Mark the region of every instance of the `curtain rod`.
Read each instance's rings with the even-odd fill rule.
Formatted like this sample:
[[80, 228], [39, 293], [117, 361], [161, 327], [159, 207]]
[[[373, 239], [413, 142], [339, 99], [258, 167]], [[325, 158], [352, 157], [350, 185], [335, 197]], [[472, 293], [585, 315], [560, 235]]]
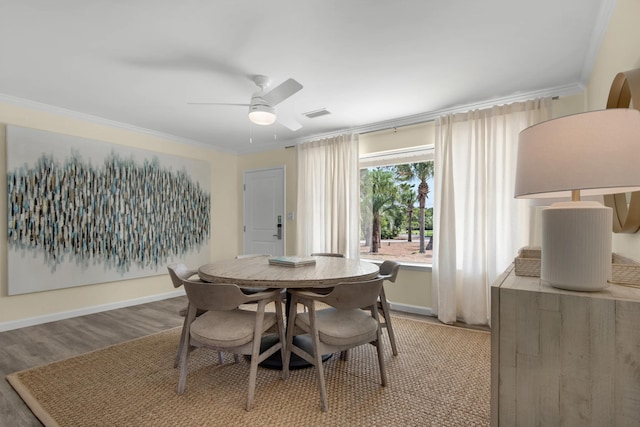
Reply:
[[[408, 125], [398, 126], [393, 126], [385, 128], [378, 129], [374, 129], [358, 133], [361, 135], [389, 130], [394, 130], [394, 133], [400, 127], [409, 126], [412, 124], [406, 124]], [[432, 122], [436, 120], [435, 116], [434, 118], [420, 122], [412, 123], [414, 124], [418, 124]], [[553, 100], [557, 100], [561, 97], [556, 95], [551, 98]], [[470, 111], [472, 110], [468, 110], [462, 111], [463, 110], [453, 113]], [[474, 110], [478, 108], [476, 108], [471, 109]], [[491, 107], [486, 107], [489, 108]], [[447, 113], [450, 114], [452, 113]]]
[[347, 133], [365, 134], [390, 129], [433, 121], [439, 117], [448, 114], [452, 114], [487, 108], [495, 106], [525, 101], [537, 98], [550, 97], [557, 100], [561, 96], [570, 96], [584, 91], [584, 87], [580, 84], [572, 84], [538, 91], [528, 92], [505, 97], [492, 99], [484, 102], [468, 104], [399, 118], [374, 123], [367, 125], [339, 130], [311, 136], [294, 140], [295, 145], [302, 143], [333, 137]]

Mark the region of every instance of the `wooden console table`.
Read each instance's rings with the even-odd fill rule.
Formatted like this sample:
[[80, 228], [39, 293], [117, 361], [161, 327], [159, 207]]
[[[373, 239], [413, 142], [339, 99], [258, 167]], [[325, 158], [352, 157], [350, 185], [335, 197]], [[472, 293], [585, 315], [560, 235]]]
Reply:
[[541, 283], [539, 278], [516, 276], [512, 266], [493, 284], [491, 291], [492, 330], [491, 391], [491, 426], [640, 426], [640, 289], [613, 285], [601, 291], [592, 293], [560, 290]]

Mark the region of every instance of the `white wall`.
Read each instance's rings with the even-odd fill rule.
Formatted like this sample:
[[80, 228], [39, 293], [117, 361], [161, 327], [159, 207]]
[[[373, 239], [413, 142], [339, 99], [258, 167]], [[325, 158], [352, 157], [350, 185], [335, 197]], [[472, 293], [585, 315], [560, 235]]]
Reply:
[[[178, 143], [152, 135], [94, 123], [79, 119], [7, 104], [0, 103], [0, 217], [7, 218], [6, 148], [5, 129], [8, 124], [72, 135], [164, 153], [207, 160], [211, 162], [211, 221], [211, 259], [234, 256], [238, 251], [236, 230], [240, 215], [237, 193], [237, 156]], [[0, 222], [0, 233], [6, 243], [0, 244], [0, 331], [62, 318], [163, 298], [176, 292], [167, 275], [41, 292], [12, 296], [7, 295], [6, 219]]]

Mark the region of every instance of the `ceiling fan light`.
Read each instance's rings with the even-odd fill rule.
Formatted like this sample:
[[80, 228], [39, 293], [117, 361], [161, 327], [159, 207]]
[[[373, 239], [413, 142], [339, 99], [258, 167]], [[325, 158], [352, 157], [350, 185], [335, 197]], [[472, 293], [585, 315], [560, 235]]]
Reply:
[[250, 105], [249, 116], [250, 121], [255, 124], [262, 125], [269, 125], [273, 124], [276, 120], [275, 109], [268, 105]]

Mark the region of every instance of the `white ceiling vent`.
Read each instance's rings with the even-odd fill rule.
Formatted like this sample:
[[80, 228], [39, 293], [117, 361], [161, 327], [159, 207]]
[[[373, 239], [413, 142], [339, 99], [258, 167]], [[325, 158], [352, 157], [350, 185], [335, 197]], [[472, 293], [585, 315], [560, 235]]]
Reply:
[[323, 108], [321, 109], [312, 111], [304, 113], [302, 114], [304, 115], [308, 118], [315, 118], [326, 115], [331, 114], [327, 109]]

